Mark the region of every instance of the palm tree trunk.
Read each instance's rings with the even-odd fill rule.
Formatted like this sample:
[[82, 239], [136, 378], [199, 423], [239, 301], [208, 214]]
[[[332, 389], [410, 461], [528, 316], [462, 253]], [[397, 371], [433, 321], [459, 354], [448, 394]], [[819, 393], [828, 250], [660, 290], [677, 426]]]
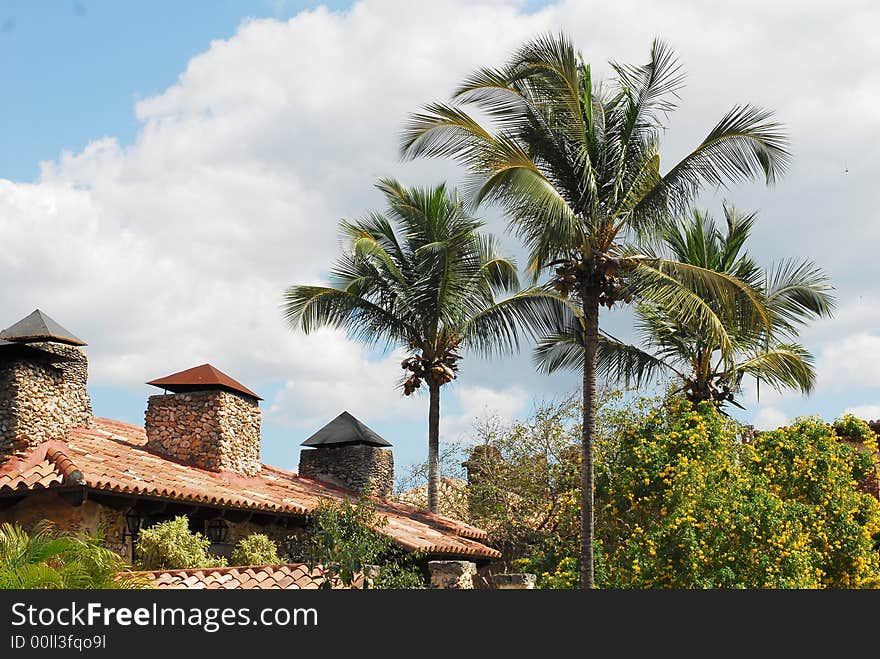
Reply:
[[429, 425], [428, 468], [428, 510], [433, 513], [438, 513], [439, 485], [440, 478], [439, 469], [439, 426], [440, 404], [440, 385], [435, 383], [429, 383]]
[[596, 422], [596, 373], [598, 337], [599, 296], [596, 288], [584, 285], [581, 290], [584, 319], [584, 332], [585, 355], [583, 375], [583, 405], [581, 491], [582, 496], [581, 517], [581, 542], [580, 583], [581, 589], [594, 589], [594, 471], [593, 450]]

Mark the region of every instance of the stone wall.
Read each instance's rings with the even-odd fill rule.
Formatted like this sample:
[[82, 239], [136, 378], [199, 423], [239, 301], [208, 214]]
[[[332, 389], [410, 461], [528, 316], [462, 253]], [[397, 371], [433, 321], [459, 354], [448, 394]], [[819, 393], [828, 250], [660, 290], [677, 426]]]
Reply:
[[358, 492], [369, 486], [372, 495], [387, 498], [392, 494], [394, 474], [393, 455], [392, 450], [361, 444], [336, 447], [324, 447], [301, 450], [298, 474], [301, 476], [320, 480]]
[[145, 419], [148, 448], [176, 460], [214, 471], [231, 471], [250, 477], [260, 471], [260, 412], [257, 402], [227, 391], [200, 391], [194, 392], [153, 396], [149, 398]]
[[65, 531], [95, 533], [99, 528], [103, 529], [105, 544], [108, 548], [123, 555], [128, 562], [131, 558], [129, 542], [123, 540], [125, 528], [124, 512], [87, 500], [78, 506], [72, 505], [53, 492], [43, 492], [29, 495], [14, 505], [0, 512], [0, 522], [17, 523], [27, 530], [32, 530], [42, 519], [47, 519], [55, 523], [58, 528]]
[[86, 354], [75, 346], [53, 343], [34, 343], [35, 347], [73, 358], [73, 361], [51, 364], [41, 360], [22, 359], [10, 362], [0, 363], [0, 462], [33, 446], [52, 439], [63, 439], [69, 428], [90, 426], [92, 421], [92, 407], [87, 389], [88, 365]]
[[470, 561], [452, 560], [445, 560], [441, 561], [429, 561], [428, 566], [430, 573], [430, 589], [474, 589], [474, 580], [477, 574], [476, 564]]

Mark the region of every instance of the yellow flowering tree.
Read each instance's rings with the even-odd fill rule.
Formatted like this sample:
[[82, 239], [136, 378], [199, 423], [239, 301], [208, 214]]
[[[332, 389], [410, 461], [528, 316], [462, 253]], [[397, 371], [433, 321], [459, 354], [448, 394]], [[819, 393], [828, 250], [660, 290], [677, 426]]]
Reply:
[[670, 399], [655, 410], [633, 419], [616, 437], [608, 440], [609, 448], [597, 469], [597, 495], [604, 560], [605, 587], [625, 588], [799, 588], [876, 586], [880, 571], [875, 543], [880, 531], [880, 502], [856, 487], [874, 468], [871, 450], [875, 439], [869, 429], [862, 450], [839, 440], [833, 428], [817, 419], [800, 419], [791, 426], [750, 439], [740, 426], [704, 403], [696, 407], [681, 399]]

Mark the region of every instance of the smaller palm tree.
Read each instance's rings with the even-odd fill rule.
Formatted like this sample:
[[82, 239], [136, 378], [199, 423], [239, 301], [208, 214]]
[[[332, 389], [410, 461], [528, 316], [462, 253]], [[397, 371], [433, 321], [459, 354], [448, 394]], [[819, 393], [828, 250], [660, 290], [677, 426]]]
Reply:
[[[712, 326], [682, 315], [677, 307], [657, 301], [642, 301], [635, 306], [636, 324], [642, 347], [626, 344], [604, 333], [599, 339], [598, 371], [610, 379], [637, 386], [663, 375], [671, 375], [681, 383], [679, 389], [693, 402], [710, 401], [720, 408], [727, 403], [743, 408], [736, 398], [744, 375], [751, 375], [777, 389], [792, 388], [810, 394], [815, 382], [814, 359], [807, 349], [797, 341], [798, 329], [811, 319], [831, 316], [835, 303], [826, 274], [809, 260], [785, 260], [764, 271], [744, 250], [756, 219], [756, 214], [740, 215], [733, 206], [724, 205], [726, 232], [722, 233], [708, 214], [696, 210], [689, 219], [670, 226], [662, 235], [666, 250], [678, 261], [733, 276], [758, 292], [770, 322], [756, 315], [752, 308], [739, 304], [723, 306], [712, 300], [711, 291], [702, 291], [702, 296], [722, 321]], [[541, 338], [535, 352], [535, 362], [548, 373], [560, 368], [582, 368], [583, 336], [578, 318], [568, 312], [557, 331]], [[722, 342], [733, 350], [721, 351]]]
[[[439, 420], [441, 387], [456, 379], [463, 350], [470, 349], [486, 355], [517, 350], [521, 331], [546, 332], [552, 328], [551, 320], [566, 303], [551, 291], [540, 287], [520, 290], [516, 265], [499, 254], [494, 238], [479, 232], [483, 222], [468, 215], [456, 193], [441, 185], [430, 189], [408, 188], [393, 180], [383, 179], [376, 186], [387, 197], [388, 213], [372, 213], [356, 221], [340, 223], [345, 248], [331, 271], [331, 286], [291, 286], [284, 294], [284, 315], [292, 328], [309, 332], [323, 325], [346, 329], [351, 338], [405, 348], [408, 354], [401, 364], [404, 374], [401, 383], [404, 395], [411, 395], [424, 384], [429, 393], [428, 509], [437, 512], [439, 487]], [[495, 300], [500, 293], [512, 293], [503, 300]]]
[[124, 589], [145, 587], [144, 581], [126, 571], [128, 567], [121, 556], [103, 546], [103, 537], [100, 532], [94, 535], [62, 533], [53, 524], [44, 520], [30, 533], [18, 526], [8, 523], [0, 524], [0, 589]]

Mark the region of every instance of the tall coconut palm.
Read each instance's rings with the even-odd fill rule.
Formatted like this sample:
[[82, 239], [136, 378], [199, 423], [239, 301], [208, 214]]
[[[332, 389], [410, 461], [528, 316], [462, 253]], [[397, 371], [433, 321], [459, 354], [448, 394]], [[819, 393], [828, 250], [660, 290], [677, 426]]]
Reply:
[[126, 571], [126, 566], [121, 556], [102, 546], [102, 538], [100, 534], [94, 536], [64, 533], [48, 522], [42, 522], [31, 532], [9, 523], [0, 524], [0, 589], [109, 589], [146, 587], [146, 581]]
[[478, 231], [484, 224], [468, 214], [456, 194], [442, 185], [430, 189], [408, 188], [393, 180], [382, 179], [377, 186], [387, 198], [387, 214], [372, 213], [354, 222], [341, 222], [344, 250], [331, 271], [332, 287], [295, 285], [285, 291], [283, 313], [292, 328], [309, 332], [323, 325], [344, 328], [353, 338], [404, 348], [408, 354], [401, 364], [403, 394], [410, 395], [425, 384], [429, 395], [428, 510], [437, 512], [439, 485], [439, 420], [441, 387], [456, 379], [463, 349], [472, 349], [487, 355], [517, 349], [521, 330], [548, 331], [548, 321], [565, 303], [553, 291], [531, 287], [498, 301], [495, 295], [520, 289], [515, 263], [499, 255], [494, 238]]
[[[611, 64], [615, 74], [609, 87], [594, 83], [591, 70], [565, 36], [544, 35], [524, 45], [503, 68], [480, 68], [455, 91], [453, 104], [433, 103], [411, 117], [403, 136], [402, 155], [457, 158], [470, 172], [468, 187], [474, 203], [497, 202], [507, 211], [511, 227], [530, 251], [529, 270], [535, 278], [549, 271], [557, 289], [579, 301], [584, 325], [581, 586], [593, 587], [593, 440], [595, 429], [596, 357], [599, 341], [599, 309], [640, 296], [678, 304], [683, 314], [716, 326], [722, 324], [699, 295], [692, 295], [693, 285], [711, 288], [714, 298], [727, 302], [739, 296], [754, 297], [730, 277], [685, 264], [656, 259], [631, 245], [642, 246], [654, 239], [669, 216], [686, 208], [705, 185], [713, 186], [762, 177], [769, 185], [782, 173], [789, 158], [784, 132], [769, 112], [750, 106], [737, 106], [727, 113], [693, 151], [663, 174], [660, 163], [660, 139], [664, 117], [675, 108], [684, 77], [670, 49], [657, 39], [653, 44], [649, 63], [638, 66]], [[483, 123], [467, 112], [469, 104], [480, 112]]]
[[[712, 328], [683, 318], [678, 309], [662, 302], [642, 301], [634, 306], [641, 347], [624, 343], [606, 334], [600, 335], [597, 360], [599, 374], [637, 387], [659, 376], [668, 375], [679, 381], [680, 389], [693, 402], [708, 401], [720, 408], [727, 403], [742, 407], [734, 398], [740, 390], [743, 376], [748, 374], [778, 390], [792, 388], [809, 394], [815, 382], [812, 354], [797, 341], [798, 328], [813, 319], [830, 316], [834, 308], [834, 299], [827, 275], [810, 260], [785, 260], [764, 271], [744, 250], [757, 216], [753, 213], [740, 215], [733, 206], [724, 205], [725, 231], [720, 231], [708, 213], [696, 211], [687, 219], [668, 227], [663, 233], [665, 247], [672, 257], [682, 262], [734, 276], [751, 285], [759, 294], [770, 319], [769, 329], [752, 314], [736, 308], [723, 310], [711, 297], [705, 302], [715, 309], [734, 348], [733, 353], [725, 354]], [[536, 361], [541, 369], [550, 372], [560, 368], [583, 369], [584, 339], [580, 322], [574, 313], [570, 313], [559, 331], [541, 338], [535, 351]]]

